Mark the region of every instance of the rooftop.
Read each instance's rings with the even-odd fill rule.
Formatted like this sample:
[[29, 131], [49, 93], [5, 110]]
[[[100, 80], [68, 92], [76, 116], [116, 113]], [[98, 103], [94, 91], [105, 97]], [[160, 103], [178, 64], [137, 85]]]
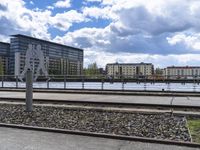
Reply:
[[1, 42], [0, 40], [0, 44], [8, 45], [9, 47], [10, 43], [2, 42]]
[[170, 66], [166, 68], [170, 68], [181, 69], [187, 69], [196, 68], [200, 68], [200, 66]]
[[115, 62], [117, 63], [109, 63], [106, 65], [154, 65], [151, 63], [143, 63], [145, 62], [137, 63], [119, 63]]
[[64, 47], [73, 49], [83, 51], [83, 49], [73, 47], [61, 44], [49, 41], [41, 39], [35, 38], [30, 36], [19, 34], [15, 34], [17, 35], [10, 35], [13, 37], [20, 37], [27, 38], [39, 41], [44, 42], [45, 42], [56, 45]]

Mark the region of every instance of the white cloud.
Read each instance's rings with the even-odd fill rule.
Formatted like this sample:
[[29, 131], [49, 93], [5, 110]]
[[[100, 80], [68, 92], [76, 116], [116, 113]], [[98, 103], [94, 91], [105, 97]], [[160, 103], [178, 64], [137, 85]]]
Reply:
[[27, 34], [32, 36], [49, 40], [51, 39], [51, 35], [48, 28], [53, 27], [63, 31], [67, 31], [73, 24], [74, 23], [79, 23], [85, 21], [89, 21], [81, 14], [74, 10], [72, 10], [62, 13], [58, 13], [53, 16], [51, 11], [52, 7], [47, 7], [50, 9], [42, 10], [37, 8], [33, 10], [27, 9], [25, 6], [25, 2], [22, 0], [11, 1], [9, 0], [3, 0], [5, 1], [0, 1], [0, 35], [9, 35], [21, 33], [23, 34]]
[[0, 3], [1, 5], [6, 7], [6, 10], [2, 11], [0, 11], [0, 34], [5, 35], [7, 35], [19, 33], [30, 34], [30, 35], [40, 37], [38, 38], [50, 39], [50, 35], [48, 32], [48, 25], [49, 19], [51, 15], [51, 12], [47, 10], [43, 11], [39, 10], [30, 10], [25, 7], [25, 2], [21, 0], [12, 1], [8, 0], [3, 0], [5, 1], [0, 1]]
[[67, 31], [72, 25], [74, 23], [78, 23], [86, 21], [89, 21], [82, 15], [84, 14], [79, 13], [75, 10], [70, 10], [70, 11], [62, 13], [59, 13], [52, 17], [51, 16], [50, 24], [54, 26], [54, 27], [59, 29], [63, 31]]
[[47, 6], [46, 8], [50, 10], [53, 10], [55, 8], [52, 6]]
[[107, 37], [108, 31], [109, 33], [109, 28], [102, 29], [94, 28], [82, 28], [82, 29], [74, 31], [75, 32], [68, 32], [65, 36], [61, 37], [57, 36], [54, 40], [59, 42], [60, 43], [66, 44], [69, 45], [83, 48], [100, 49], [104, 50], [105, 47], [106, 49], [105, 45], [109, 45], [110, 44], [109, 37]]
[[116, 2], [116, 0], [102, 0], [102, 4], [105, 5], [114, 5]]
[[1, 42], [5, 42], [9, 43], [10, 42], [10, 38], [7, 36], [1, 35], [0, 33], [0, 40]]
[[86, 16], [93, 18], [99, 19], [100, 18], [106, 19], [110, 19], [109, 13], [111, 12], [110, 9], [110, 7], [98, 8], [100, 7], [84, 7], [82, 11], [83, 11], [83, 15]]
[[60, 0], [55, 3], [54, 4], [55, 7], [60, 8], [67, 8], [71, 7], [71, 0]]
[[170, 44], [172, 45], [181, 44], [185, 45], [192, 50], [197, 51], [199, 51], [200, 49], [200, 33], [193, 34], [191, 35], [187, 35], [183, 33], [178, 33], [180, 34], [177, 34], [172, 37], [167, 37], [167, 39], [169, 43]]
[[121, 52], [117, 53], [112, 53], [99, 51], [95, 51], [86, 49], [84, 52], [84, 66], [86, 67], [93, 62], [97, 62], [98, 66], [101, 67], [105, 68], [106, 64], [109, 63], [113, 63], [117, 62], [124, 63], [136, 63], [143, 62], [152, 63], [156, 66], [155, 67], [165, 68], [167, 66], [177, 65], [180, 66], [193, 65], [200, 64], [200, 54], [191, 54], [171, 55], [153, 55], [147, 54], [129, 53], [125, 53]]
[[31, 3], [29, 4], [34, 5], [34, 2], [32, 1], [29, 2]]
[[143, 54], [164, 54], [162, 55], [176, 54], [193, 53], [195, 49], [199, 49], [199, 44], [197, 39], [193, 40], [189, 45], [189, 37], [184, 41], [188, 44], [170, 44], [168, 37], [173, 37], [177, 33], [181, 33], [190, 30], [192, 34], [200, 32], [200, 27], [199, 29], [200, 22], [198, 10], [200, 7], [200, 2], [196, 1], [180, 0], [167, 0], [169, 1], [161, 0], [152, 1], [140, 0], [102, 0], [100, 7], [85, 7], [82, 9], [84, 16], [92, 18], [96, 18], [109, 19], [111, 23], [104, 28], [100, 29], [96, 28], [85, 28], [72, 32], [67, 33], [62, 40], [65, 44], [65, 38], [68, 44], [84, 48], [88, 48], [92, 49], [97, 48], [105, 51], [116, 52], [145, 53]]
[[[97, 18], [102, 16], [107, 18], [111, 18], [115, 22], [121, 22], [118, 24], [123, 24], [124, 26], [133, 30], [141, 32], [145, 32], [151, 34], [160, 34], [164, 32], [169, 32], [182, 31], [188, 29], [192, 27], [197, 28], [200, 23], [199, 20], [199, 15], [198, 11], [200, 7], [200, 2], [196, 1], [180, 0], [167, 0], [169, 1], [161, 0], [152, 1], [140, 0], [102, 0], [102, 7], [96, 8], [98, 7], [87, 7], [83, 9], [83, 13], [88, 16]], [[110, 9], [104, 9], [108, 7]]]
[[102, 2], [102, 0], [84, 0], [87, 2]]

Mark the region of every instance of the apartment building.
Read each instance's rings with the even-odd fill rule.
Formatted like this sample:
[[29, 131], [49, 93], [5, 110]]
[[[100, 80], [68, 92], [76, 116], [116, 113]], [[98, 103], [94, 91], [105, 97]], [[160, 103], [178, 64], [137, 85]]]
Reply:
[[166, 78], [175, 79], [183, 78], [186, 79], [197, 77], [199, 77], [200, 75], [200, 66], [170, 66], [166, 68], [165, 68], [163, 72], [163, 74]]
[[141, 62], [143, 63], [114, 63], [108, 64], [106, 65], [106, 69], [107, 75], [115, 77], [118, 77], [123, 76], [129, 78], [135, 78], [141, 76], [151, 76], [153, 74], [154, 70], [153, 68], [154, 68], [153, 64], [149, 63], [145, 63]]

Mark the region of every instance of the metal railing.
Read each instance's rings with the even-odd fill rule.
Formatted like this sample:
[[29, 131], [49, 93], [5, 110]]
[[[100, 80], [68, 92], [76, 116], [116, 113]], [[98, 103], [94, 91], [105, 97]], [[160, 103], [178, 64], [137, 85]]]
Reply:
[[[148, 76], [118, 76], [98, 75], [94, 76], [74, 75], [51, 75], [47, 80], [47, 78], [43, 76], [39, 76], [37, 81], [33, 83], [33, 88], [44, 88], [67, 89], [87, 89], [110, 90], [131, 90], [152, 91], [187, 91], [200, 92], [200, 76], [154, 76], [156, 75]], [[20, 81], [18, 76], [7, 75], [3, 75], [1, 76], [0, 77], [0, 88], [25, 88], [25, 83], [24, 81]]]

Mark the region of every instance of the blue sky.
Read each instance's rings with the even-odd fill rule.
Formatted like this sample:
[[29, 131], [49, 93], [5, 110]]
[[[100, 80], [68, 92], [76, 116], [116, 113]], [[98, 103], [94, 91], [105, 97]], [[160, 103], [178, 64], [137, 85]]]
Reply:
[[89, 64], [95, 62], [101, 67], [105, 67], [106, 63], [113, 63], [118, 61], [122, 63], [151, 62], [157, 67], [164, 67], [174, 65], [200, 65], [200, 5], [200, 0], [111, 0], [31, 0], [0, 0], [0, 40], [9, 42], [9, 35], [21, 33], [35, 37], [85, 49], [84, 50], [84, 64], [85, 68]]

